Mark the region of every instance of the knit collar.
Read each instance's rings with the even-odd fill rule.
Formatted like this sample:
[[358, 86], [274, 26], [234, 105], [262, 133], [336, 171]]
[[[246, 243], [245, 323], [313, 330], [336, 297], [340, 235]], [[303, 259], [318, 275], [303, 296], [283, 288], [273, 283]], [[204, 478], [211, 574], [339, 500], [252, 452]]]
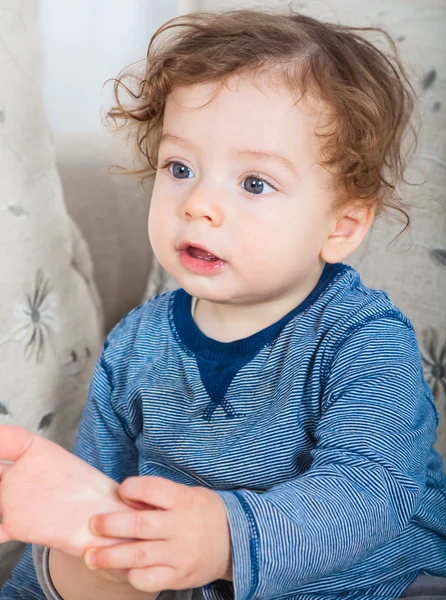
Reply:
[[324, 268], [317, 284], [307, 297], [297, 306], [275, 323], [245, 338], [229, 342], [220, 342], [205, 335], [196, 324], [192, 315], [192, 296], [182, 289], [176, 290], [173, 306], [173, 321], [178, 334], [184, 345], [193, 353], [209, 360], [220, 359], [224, 361], [238, 359], [248, 356], [253, 356], [259, 352], [261, 348], [273, 342], [290, 320], [314, 303], [338, 274], [349, 267], [341, 263], [331, 264], [327, 263]]

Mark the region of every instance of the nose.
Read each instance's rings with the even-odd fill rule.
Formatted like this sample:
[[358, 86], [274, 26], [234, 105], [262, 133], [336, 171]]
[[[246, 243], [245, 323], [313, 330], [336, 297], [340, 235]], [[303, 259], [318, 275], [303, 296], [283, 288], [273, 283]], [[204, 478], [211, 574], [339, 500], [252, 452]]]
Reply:
[[223, 221], [223, 212], [221, 207], [215, 197], [215, 189], [214, 191], [214, 195], [208, 190], [196, 188], [189, 194], [182, 207], [182, 216], [186, 221], [201, 220], [205, 220], [211, 227], [217, 227], [221, 225]]

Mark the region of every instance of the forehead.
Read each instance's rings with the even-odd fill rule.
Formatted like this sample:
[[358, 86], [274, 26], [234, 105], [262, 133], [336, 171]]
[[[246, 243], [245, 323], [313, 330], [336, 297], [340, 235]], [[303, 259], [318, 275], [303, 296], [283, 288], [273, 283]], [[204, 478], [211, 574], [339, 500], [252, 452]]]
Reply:
[[323, 118], [323, 107], [309, 102], [305, 96], [297, 102], [285, 85], [273, 84], [265, 78], [258, 77], [255, 81], [239, 76], [233, 76], [223, 86], [213, 83], [196, 84], [192, 86], [178, 87], [169, 95], [165, 108], [164, 123], [164, 132], [187, 138], [199, 145], [207, 145], [212, 140], [213, 144], [234, 148], [240, 146], [261, 147], [265, 146], [272, 147], [283, 152], [290, 152], [299, 148], [299, 153], [306, 152], [312, 155], [319, 152], [319, 145], [314, 132]]

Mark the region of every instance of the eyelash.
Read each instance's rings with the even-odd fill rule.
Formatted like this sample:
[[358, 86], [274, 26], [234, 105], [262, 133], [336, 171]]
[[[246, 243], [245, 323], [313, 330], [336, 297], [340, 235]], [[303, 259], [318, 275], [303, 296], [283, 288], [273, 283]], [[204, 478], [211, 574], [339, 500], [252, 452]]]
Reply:
[[[249, 174], [243, 179], [244, 180], [250, 178], [254, 178], [259, 180], [265, 183], [269, 186], [276, 191], [278, 191], [277, 187], [271, 182], [269, 180], [262, 176], [258, 173], [253, 172]], [[178, 161], [166, 161], [168, 162], [163, 163], [161, 167], [160, 166], [161, 170], [168, 169], [171, 165], [175, 164], [179, 164], [189, 169], [189, 167]], [[179, 178], [174, 178], [177, 179]]]
[[258, 173], [253, 172], [246, 176], [243, 181], [248, 178], [252, 178], [257, 179], [265, 183], [269, 186], [275, 191], [277, 192], [278, 190], [276, 186], [272, 184], [269, 180], [264, 177], [263, 177]]
[[[160, 167], [162, 171], [163, 170], [169, 170], [169, 168], [171, 165], [178, 164], [187, 168], [190, 170], [189, 167], [183, 163], [180, 162], [175, 160], [170, 160], [172, 161], [167, 161]], [[176, 177], [175, 179], [177, 179]]]

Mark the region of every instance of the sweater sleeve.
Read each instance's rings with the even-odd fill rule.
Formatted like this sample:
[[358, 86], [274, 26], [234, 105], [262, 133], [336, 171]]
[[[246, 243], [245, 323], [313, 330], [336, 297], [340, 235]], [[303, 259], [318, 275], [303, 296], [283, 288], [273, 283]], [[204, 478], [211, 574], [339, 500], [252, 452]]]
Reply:
[[128, 477], [138, 475], [138, 454], [135, 442], [134, 422], [139, 420], [139, 414], [136, 406], [131, 417], [123, 389], [115, 389], [113, 372], [104, 350], [97, 363], [86, 405], [83, 412], [73, 450], [75, 454], [119, 483]]
[[261, 494], [246, 490], [218, 492], [225, 503], [231, 532], [233, 557], [235, 600], [275, 597], [355, 565], [401, 533], [419, 505], [426, 481], [428, 457], [435, 439], [438, 418], [431, 394], [423, 378], [420, 357], [414, 332], [408, 323], [392, 318], [381, 318], [354, 328], [332, 347], [325, 381], [322, 386], [320, 418], [315, 429], [315, 441], [310, 469], [296, 479], [280, 484]]

